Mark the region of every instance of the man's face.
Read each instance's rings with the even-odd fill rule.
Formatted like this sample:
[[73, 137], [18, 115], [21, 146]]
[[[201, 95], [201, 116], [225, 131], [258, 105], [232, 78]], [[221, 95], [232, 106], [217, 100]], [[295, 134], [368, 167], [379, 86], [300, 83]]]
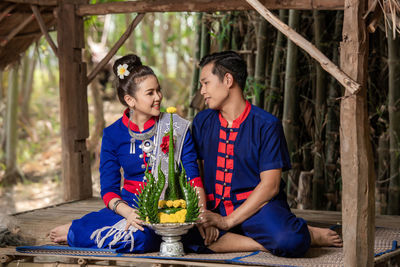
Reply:
[[227, 99], [229, 95], [229, 88], [225, 82], [225, 77], [223, 81], [220, 81], [219, 77], [212, 73], [212, 70], [214, 65], [213, 63], [209, 63], [202, 68], [200, 75], [201, 90], [200, 91], [201, 95], [205, 98], [205, 103], [209, 108], [213, 109], [220, 110]]

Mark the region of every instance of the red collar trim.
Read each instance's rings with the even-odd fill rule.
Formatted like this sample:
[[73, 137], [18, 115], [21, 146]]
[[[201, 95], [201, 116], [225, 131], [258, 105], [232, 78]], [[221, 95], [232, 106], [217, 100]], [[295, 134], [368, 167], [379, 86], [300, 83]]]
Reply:
[[[251, 104], [246, 99], [246, 105], [244, 110], [240, 116], [234, 120], [232, 124], [232, 128], [239, 128], [241, 123], [246, 119], [250, 112], [251, 108]], [[219, 119], [222, 127], [227, 128], [228, 124], [228, 123], [226, 119], [222, 117], [221, 113], [219, 111]]]
[[[131, 121], [129, 123], [129, 108], [127, 108], [124, 112], [123, 114], [122, 121], [125, 126], [128, 127], [128, 122], [130, 127], [130, 128], [132, 131], [141, 132], [136, 124]], [[144, 125], [144, 130], [142, 131], [145, 131], [150, 128], [155, 124], [155, 117], [151, 117]]]

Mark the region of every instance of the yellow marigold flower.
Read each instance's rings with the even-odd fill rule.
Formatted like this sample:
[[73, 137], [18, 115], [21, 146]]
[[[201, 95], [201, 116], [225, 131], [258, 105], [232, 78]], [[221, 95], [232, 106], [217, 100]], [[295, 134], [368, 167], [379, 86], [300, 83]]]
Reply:
[[186, 201], [182, 199], [180, 200], [181, 204], [180, 206], [185, 209], [186, 207]]
[[168, 214], [161, 212], [159, 213], [158, 214], [158, 215], [160, 219], [160, 223], [168, 223], [168, 218], [169, 218]]
[[185, 222], [186, 218], [187, 210], [185, 209], [183, 209], [181, 210], [176, 213], [177, 221], [177, 222], [181, 223]]
[[177, 109], [174, 107], [169, 107], [166, 109], [167, 113], [176, 113]]
[[173, 201], [171, 200], [167, 200], [166, 203], [167, 207], [172, 207], [173, 205]]
[[173, 203], [173, 207], [175, 208], [179, 208], [181, 204], [181, 201], [179, 200], [174, 200]]
[[150, 217], [146, 216], [146, 222], [149, 223], [149, 218]]
[[164, 208], [166, 204], [166, 200], [159, 200], [158, 205], [160, 208]]
[[179, 214], [177, 215], [176, 216], [177, 222], [180, 223], [184, 223], [185, 221], [185, 216], [181, 215], [183, 214]]
[[170, 223], [174, 223], [177, 222], [177, 218], [175, 214], [169, 214], [169, 221]]

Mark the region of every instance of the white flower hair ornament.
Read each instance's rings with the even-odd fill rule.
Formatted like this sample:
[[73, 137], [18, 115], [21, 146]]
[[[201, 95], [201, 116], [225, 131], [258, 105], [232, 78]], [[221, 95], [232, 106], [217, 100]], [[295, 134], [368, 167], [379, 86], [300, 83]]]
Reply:
[[124, 77], [129, 75], [131, 73], [128, 70], [128, 64], [124, 63], [126, 64], [122, 64], [118, 65], [117, 69], [117, 73], [120, 79], [124, 79]]

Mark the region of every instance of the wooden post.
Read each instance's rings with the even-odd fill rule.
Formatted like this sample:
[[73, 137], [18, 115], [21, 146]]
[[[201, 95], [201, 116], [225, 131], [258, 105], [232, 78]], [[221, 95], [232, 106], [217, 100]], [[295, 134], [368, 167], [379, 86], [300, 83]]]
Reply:
[[87, 3], [87, 1], [77, 0], [59, 0], [57, 23], [58, 31], [58, 46], [60, 81], [60, 112], [61, 126], [62, 148], [62, 174], [64, 189], [64, 201], [84, 199], [92, 196], [92, 186], [89, 153], [86, 148], [86, 140], [89, 136], [88, 115], [86, 64], [82, 62], [82, 50], [84, 46], [83, 18], [76, 15], [75, 12], [78, 3]]
[[340, 123], [341, 170], [343, 186], [342, 201], [343, 234], [344, 246], [343, 250], [344, 256], [343, 266], [373, 266], [374, 260], [374, 237], [375, 231], [374, 196], [375, 178], [369, 131], [369, 123], [368, 119], [366, 86], [367, 76], [368, 36], [365, 21], [362, 17], [367, 8], [367, 0], [345, 0], [343, 31], [342, 35], [340, 64], [343, 71], [362, 86], [357, 94], [351, 95], [347, 90], [341, 102]]

